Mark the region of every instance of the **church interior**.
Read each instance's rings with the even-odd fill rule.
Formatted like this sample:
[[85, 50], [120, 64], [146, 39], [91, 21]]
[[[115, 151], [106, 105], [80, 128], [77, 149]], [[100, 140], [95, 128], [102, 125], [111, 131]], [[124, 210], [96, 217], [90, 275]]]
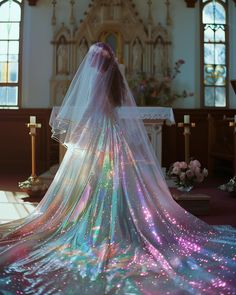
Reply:
[[[60, 106], [75, 73], [91, 45], [99, 41], [108, 43], [113, 49], [121, 69], [127, 80], [139, 108], [152, 145], [165, 175], [174, 199], [187, 210], [210, 224], [224, 224], [236, 226], [236, 148], [236, 0], [230, 0], [76, 0], [0, 0], [0, 200], [0, 224], [23, 217], [32, 212], [42, 198], [55, 174], [65, 152], [58, 142], [52, 139], [49, 123], [52, 107]], [[179, 187], [177, 182], [179, 175], [173, 173], [173, 164], [194, 161], [200, 162], [204, 176], [186, 189], [183, 179]]]

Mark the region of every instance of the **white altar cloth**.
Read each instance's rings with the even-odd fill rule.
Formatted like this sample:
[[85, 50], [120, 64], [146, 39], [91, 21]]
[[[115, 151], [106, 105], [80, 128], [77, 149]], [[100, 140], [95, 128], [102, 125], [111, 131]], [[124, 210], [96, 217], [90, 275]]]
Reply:
[[[128, 119], [138, 118], [144, 120], [144, 124], [152, 145], [155, 153], [159, 161], [160, 165], [162, 165], [162, 128], [163, 124], [170, 125], [175, 124], [174, 114], [172, 108], [168, 107], [119, 107], [118, 111], [121, 118], [130, 118]], [[65, 148], [60, 144], [60, 163], [65, 153]], [[55, 108], [54, 111], [58, 111], [59, 108]]]
[[132, 119], [133, 118], [137, 118], [137, 117], [144, 120], [160, 120], [165, 121], [167, 125], [170, 125], [175, 124], [174, 116], [172, 108], [168, 107], [137, 107], [139, 108], [133, 107], [122, 107], [118, 109], [121, 118], [128, 118]]

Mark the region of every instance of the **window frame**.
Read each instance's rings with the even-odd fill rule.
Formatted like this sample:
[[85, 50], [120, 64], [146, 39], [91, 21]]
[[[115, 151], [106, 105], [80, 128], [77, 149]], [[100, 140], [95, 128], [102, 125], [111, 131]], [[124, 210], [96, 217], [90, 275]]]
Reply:
[[225, 44], [226, 72], [226, 81], [225, 85], [226, 101], [226, 105], [224, 106], [206, 106], [205, 103], [205, 97], [204, 70], [204, 43], [205, 45], [204, 38], [204, 27], [205, 25], [202, 20], [203, 20], [203, 12], [204, 6], [214, 1], [212, 0], [207, 0], [204, 4], [203, 0], [201, 0], [200, 3], [200, 57], [200, 104], [201, 108], [208, 109], [228, 109], [229, 107], [229, 59], [230, 61], [229, 54], [229, 10], [228, 12], [229, 1], [227, 0], [224, 2], [220, 0], [215, 0], [215, 2], [217, 2], [223, 6], [225, 10], [226, 23], [225, 24], [225, 42], [221, 44]]
[[[1, 105], [0, 103], [0, 109], [18, 109], [21, 107], [22, 103], [22, 62], [23, 42], [23, 29], [24, 9], [24, 0], [23, 0], [20, 2], [16, 0], [11, 0], [16, 3], [20, 6], [21, 12], [21, 18], [19, 24], [19, 47], [18, 66], [18, 82], [0, 82], [0, 87], [11, 86], [16, 86], [18, 89], [17, 105]], [[1, 5], [9, 1], [10, 0], [2, 0], [4, 1], [0, 1], [0, 8], [1, 6]], [[6, 40], [9, 41], [9, 39]]]

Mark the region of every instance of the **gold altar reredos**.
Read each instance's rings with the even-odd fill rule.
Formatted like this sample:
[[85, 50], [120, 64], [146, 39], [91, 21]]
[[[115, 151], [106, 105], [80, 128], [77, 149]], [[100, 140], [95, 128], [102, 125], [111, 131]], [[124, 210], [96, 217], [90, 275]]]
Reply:
[[53, 67], [51, 83], [51, 105], [60, 105], [72, 78], [83, 58], [88, 50], [89, 46], [95, 42], [100, 41], [109, 43], [113, 48], [120, 63], [124, 64], [126, 77], [130, 79], [139, 72], [142, 72], [157, 78], [163, 78], [168, 74], [171, 62], [171, 39], [172, 23], [170, 13], [170, 2], [167, 0], [165, 2], [166, 9], [165, 26], [161, 23], [155, 24], [152, 17], [152, 1], [147, 1], [147, 16], [146, 23], [142, 20], [132, 0], [93, 0], [84, 15], [84, 19], [77, 25], [78, 21], [74, 15], [74, 1], [68, 1], [68, 11], [70, 11], [69, 25], [63, 23], [58, 26], [56, 16], [56, 1], [53, 7], [52, 23], [54, 28], [54, 36], [52, 41], [53, 49]]

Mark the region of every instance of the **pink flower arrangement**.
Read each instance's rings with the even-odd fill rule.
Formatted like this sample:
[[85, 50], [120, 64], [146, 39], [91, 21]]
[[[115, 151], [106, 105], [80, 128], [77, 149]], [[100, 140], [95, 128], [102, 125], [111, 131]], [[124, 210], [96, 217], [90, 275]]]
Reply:
[[148, 76], [144, 73], [138, 73], [136, 78], [130, 81], [130, 86], [135, 98], [138, 105], [149, 105], [168, 106], [172, 106], [174, 101], [179, 98], [184, 98], [195, 95], [194, 93], [184, 90], [180, 93], [172, 91], [171, 87], [171, 83], [181, 71], [180, 70], [181, 66], [186, 62], [182, 59], [178, 59], [180, 60], [176, 61], [172, 72], [168, 75], [159, 80], [152, 76]]
[[180, 162], [176, 162], [172, 164], [168, 172], [168, 176], [175, 177], [175, 181], [178, 187], [184, 187], [182, 188], [191, 187], [196, 183], [201, 183], [208, 175], [208, 170], [205, 168], [201, 168], [201, 163], [197, 160], [192, 160], [188, 163], [184, 162], [185, 161]]

